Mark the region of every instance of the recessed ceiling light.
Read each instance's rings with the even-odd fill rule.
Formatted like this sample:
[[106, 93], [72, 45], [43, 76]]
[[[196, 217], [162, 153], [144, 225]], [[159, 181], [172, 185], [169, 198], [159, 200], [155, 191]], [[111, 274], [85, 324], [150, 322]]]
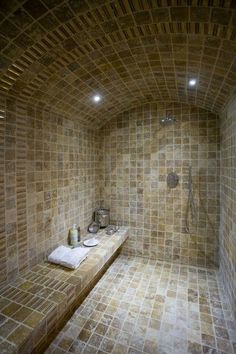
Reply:
[[197, 82], [197, 80], [195, 79], [190, 79], [189, 82], [189, 86], [195, 86]]
[[93, 100], [95, 103], [99, 103], [97, 102], [101, 101], [101, 96], [99, 95], [95, 95], [93, 96]]

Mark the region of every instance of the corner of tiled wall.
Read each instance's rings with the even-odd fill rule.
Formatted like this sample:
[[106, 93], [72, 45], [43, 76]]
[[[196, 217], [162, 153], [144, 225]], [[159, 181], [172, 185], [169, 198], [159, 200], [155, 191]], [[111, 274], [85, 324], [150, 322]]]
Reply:
[[19, 100], [7, 97], [6, 102], [1, 100], [1, 109], [7, 117], [0, 120], [0, 138], [3, 143], [0, 150], [2, 167], [1, 184], [1, 231], [3, 235], [1, 239], [1, 282], [8, 281], [14, 278], [19, 272], [32, 266], [45, 258], [49, 251], [59, 244], [67, 244], [68, 229], [74, 222], [80, 225], [82, 234], [84, 234], [91, 219], [93, 210], [100, 204], [100, 191], [101, 161], [99, 137], [95, 131], [84, 126], [74, 118], [69, 118], [55, 112], [38, 107], [24, 104]]
[[221, 219], [220, 224], [220, 277], [223, 282], [225, 290], [236, 319], [236, 97], [226, 108], [221, 115], [221, 184], [220, 182], [221, 189], [220, 212]]
[[[193, 106], [171, 102], [167, 103], [153, 102], [127, 111], [121, 114], [104, 126], [102, 130], [105, 178], [103, 193], [106, 206], [111, 208], [111, 218], [116, 222], [127, 224], [131, 227], [130, 237], [124, 249], [126, 253], [184, 263], [203, 266], [218, 265], [219, 190], [219, 120], [217, 115]], [[189, 235], [185, 230], [185, 217], [188, 194], [188, 168], [191, 164], [193, 169], [194, 196], [197, 206], [196, 227], [192, 222]], [[176, 171], [180, 178], [180, 182], [176, 189], [171, 190], [167, 188], [166, 183], [167, 174], [172, 171]], [[177, 124], [166, 127], [160, 127], [160, 119], [168, 113], [172, 115], [177, 119]]]
[[5, 173], [4, 158], [5, 150], [4, 152], [5, 141], [5, 137], [6, 115], [6, 99], [2, 94], [0, 97], [0, 266], [0, 284], [5, 281], [6, 281], [7, 277], [7, 265], [6, 242], [6, 238], [5, 215], [5, 207], [6, 209], [5, 200], [5, 180], [6, 178]]

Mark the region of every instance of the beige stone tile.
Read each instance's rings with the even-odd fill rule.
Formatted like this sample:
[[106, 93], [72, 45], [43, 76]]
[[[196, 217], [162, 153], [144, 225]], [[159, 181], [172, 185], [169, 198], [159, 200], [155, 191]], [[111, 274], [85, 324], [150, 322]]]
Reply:
[[[179, 300], [168, 296], [168, 290], [173, 288], [172, 278], [176, 279], [177, 285], [181, 284], [182, 293], [187, 294], [189, 289], [201, 294], [202, 300], [205, 289], [211, 289], [215, 292], [218, 287], [216, 280], [217, 274], [216, 270], [210, 273], [202, 268], [181, 265], [177, 267], [166, 262], [153, 261], [137, 257], [128, 257], [124, 255], [120, 255], [100, 280], [93, 290], [73, 315], [71, 319], [61, 332], [62, 337], [52, 343], [57, 347], [63, 337], [73, 339], [72, 348], [75, 353], [82, 349], [75, 349], [86, 346], [86, 350], [91, 351], [99, 347], [99, 351], [106, 353], [108, 348], [118, 352], [122, 349], [126, 352], [138, 353], [142, 352], [152, 354], [158, 352], [170, 354], [205, 353], [219, 351], [232, 353], [232, 342], [226, 336], [230, 334], [222, 309], [223, 305], [215, 307], [215, 303], [210, 301], [207, 306], [193, 302], [192, 297]], [[116, 297], [118, 289], [125, 284], [125, 290], [129, 297], [129, 310], [125, 310], [124, 301], [117, 301]], [[139, 287], [142, 294], [142, 303], [138, 305], [136, 293], [133, 287], [137, 277], [139, 281]], [[149, 307], [158, 314], [157, 318], [142, 316], [141, 308], [148, 309]], [[147, 278], [147, 270], [155, 273], [155, 282], [150, 288]], [[104, 304], [104, 312], [96, 310], [99, 303]], [[79, 335], [74, 335], [73, 328], [78, 328]], [[115, 281], [118, 274], [123, 274], [119, 281]], [[107, 308], [113, 309], [115, 313], [107, 312]], [[212, 310], [216, 314], [221, 317], [212, 316]], [[110, 305], [114, 298], [115, 306]], [[96, 317], [99, 312], [99, 318]], [[181, 278], [177, 275], [181, 274]]]
[[29, 335], [30, 335], [31, 330], [30, 328], [23, 325], [19, 325], [7, 338], [10, 342], [13, 342], [16, 346], [20, 346], [21, 345], [27, 340]]

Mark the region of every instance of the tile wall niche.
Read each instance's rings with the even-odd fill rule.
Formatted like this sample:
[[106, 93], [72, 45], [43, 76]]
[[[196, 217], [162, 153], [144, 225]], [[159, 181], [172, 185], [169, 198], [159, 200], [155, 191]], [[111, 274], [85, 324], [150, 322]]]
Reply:
[[236, 99], [228, 107], [222, 115], [221, 118], [221, 205], [220, 244], [220, 272], [228, 298], [229, 299], [236, 318]]
[[[121, 114], [107, 124], [100, 132], [103, 137], [102, 152], [104, 159], [104, 179], [102, 197], [104, 206], [111, 208], [111, 217], [114, 222], [130, 225], [131, 229], [130, 236], [124, 250], [125, 253], [202, 266], [218, 265], [219, 195], [219, 177], [220, 173], [219, 158], [219, 121], [218, 116], [202, 109], [176, 103], [153, 103], [129, 110]], [[190, 164], [192, 166], [194, 198], [196, 205], [196, 223], [190, 222], [190, 235], [185, 230], [185, 219], [188, 191], [188, 173]], [[180, 182], [176, 189], [168, 189], [166, 183], [167, 173], [176, 171], [180, 178]], [[160, 119], [168, 113], [177, 119], [177, 124], [166, 127], [160, 127]]]
[[16, 101], [9, 99], [1, 99], [1, 106], [0, 132], [1, 146], [0, 150], [1, 158], [0, 190], [1, 194], [0, 217], [1, 223], [0, 254], [1, 269], [0, 274], [0, 282], [5, 282], [15, 277], [18, 272], [28, 268], [39, 261], [45, 258], [48, 252], [58, 244], [67, 243], [68, 229], [74, 223], [79, 223], [83, 233], [91, 220], [93, 210], [98, 206], [100, 193], [97, 181], [100, 176], [100, 143], [97, 134], [92, 130], [82, 127], [79, 122], [48, 111], [27, 107]]

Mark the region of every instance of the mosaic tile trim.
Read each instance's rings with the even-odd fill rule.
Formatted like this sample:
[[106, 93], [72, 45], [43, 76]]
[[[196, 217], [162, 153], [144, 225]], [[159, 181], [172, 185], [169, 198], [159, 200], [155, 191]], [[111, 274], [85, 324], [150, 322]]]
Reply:
[[[220, 141], [218, 116], [201, 109], [175, 103], [154, 103], [138, 107], [123, 113], [104, 127], [100, 133], [103, 137], [104, 177], [102, 196], [104, 205], [110, 208], [112, 220], [130, 226], [131, 230], [129, 239], [124, 249], [126, 253], [188, 264], [203, 266], [215, 266], [218, 262], [219, 202], [219, 184], [220, 174], [219, 147]], [[188, 194], [188, 166], [192, 164], [194, 198], [196, 206], [196, 218], [192, 221], [189, 214], [190, 234], [186, 233], [185, 222]], [[168, 172], [176, 171], [180, 178], [180, 182], [176, 189], [171, 190], [167, 187], [166, 180]], [[177, 124], [161, 128], [160, 119], [169, 114], [177, 120]]]
[[5, 349], [7, 354], [14, 353], [22, 353], [26, 354], [31, 353], [36, 346], [39, 346], [46, 342], [51, 333], [59, 326], [66, 313], [70, 312], [73, 308], [83, 290], [125, 241], [128, 236], [128, 228], [122, 226], [119, 231], [112, 236], [107, 236], [103, 230], [96, 236], [100, 241], [99, 245], [90, 250], [88, 257], [77, 270], [69, 270], [62, 267], [45, 263], [41, 263], [32, 268], [32, 270], [24, 272], [13, 282], [0, 290], [0, 352], [3, 354]]
[[[1, 52], [0, 63], [0, 90], [4, 93], [20, 97], [26, 102], [54, 108], [62, 112], [93, 125], [94, 121], [100, 126], [111, 117], [119, 113], [128, 107], [154, 100], [174, 100], [196, 105], [217, 112], [225, 106], [234, 89], [235, 79], [235, 2], [215, 0], [214, 2], [189, 0], [186, 7], [186, 1], [138, 1], [134, 0], [124, 1], [104, 1], [98, 2], [70, 0], [34, 0], [34, 6], [30, 0], [16, 1], [1, 3], [0, 14], [0, 48]], [[94, 107], [91, 103], [90, 97], [97, 88], [104, 98], [103, 105]], [[187, 80], [194, 75], [198, 78], [198, 87], [192, 91], [187, 88]]]
[[160, 354], [234, 354], [236, 342], [236, 325], [229, 307], [224, 298], [220, 297], [222, 284], [218, 282], [217, 271], [196, 267], [174, 264], [136, 257], [121, 255], [115, 261], [100, 280], [83, 303], [75, 312], [70, 320], [49, 347], [45, 354], [63, 354], [67, 353], [100, 354], [110, 353], [115, 354]]

